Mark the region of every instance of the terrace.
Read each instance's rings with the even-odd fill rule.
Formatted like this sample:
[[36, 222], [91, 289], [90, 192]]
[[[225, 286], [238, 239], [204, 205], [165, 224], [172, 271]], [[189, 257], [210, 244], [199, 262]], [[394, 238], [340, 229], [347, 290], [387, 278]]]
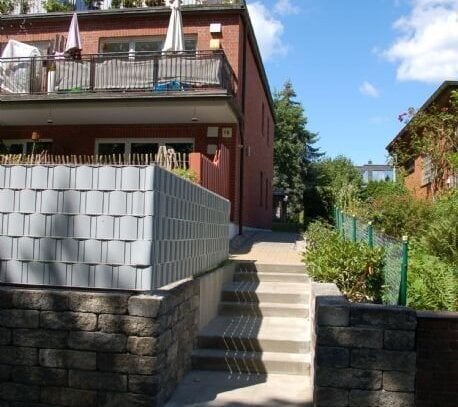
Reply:
[[223, 51], [194, 51], [179, 53], [139, 53], [133, 54], [125, 53], [85, 55], [78, 59], [50, 56], [22, 58], [2, 58], [0, 62], [0, 99], [8, 99], [32, 95], [51, 95], [55, 98], [61, 96], [91, 95], [113, 93], [117, 92], [158, 96], [170, 93], [181, 95], [187, 93], [202, 94], [235, 95], [235, 76]]
[[[120, 9], [147, 8], [166, 7], [166, 0], [44, 0], [0, 0], [0, 10], [2, 14], [18, 15], [29, 14], [37, 14], [59, 12], [82, 11]], [[219, 7], [239, 5], [245, 5], [245, 0], [182, 0], [182, 6], [186, 8], [199, 7]]]

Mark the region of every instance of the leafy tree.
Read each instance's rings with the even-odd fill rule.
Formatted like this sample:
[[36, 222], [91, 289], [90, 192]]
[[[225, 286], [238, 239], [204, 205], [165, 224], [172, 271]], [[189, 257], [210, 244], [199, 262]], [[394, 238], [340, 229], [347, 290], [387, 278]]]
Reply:
[[331, 216], [333, 206], [336, 205], [342, 209], [348, 211], [352, 211], [356, 209], [360, 200], [360, 196], [363, 182], [361, 173], [350, 159], [344, 156], [337, 156], [335, 159], [327, 158], [316, 164], [317, 171], [320, 175], [317, 186], [324, 206], [329, 217]]
[[274, 103], [276, 118], [274, 154], [274, 187], [283, 189], [288, 195], [290, 212], [294, 220], [298, 220], [307, 199], [307, 187], [314, 184], [315, 173], [311, 170], [313, 162], [322, 155], [314, 145], [317, 141], [317, 134], [312, 133], [306, 129], [307, 122], [302, 105], [295, 100], [296, 94], [290, 81], [284, 84], [283, 90], [274, 94]]

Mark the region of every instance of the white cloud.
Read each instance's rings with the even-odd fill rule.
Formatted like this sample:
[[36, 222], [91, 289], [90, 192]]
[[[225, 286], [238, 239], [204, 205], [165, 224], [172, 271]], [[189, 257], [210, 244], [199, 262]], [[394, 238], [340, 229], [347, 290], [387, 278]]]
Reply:
[[257, 1], [248, 5], [248, 8], [250, 16], [263, 59], [265, 60], [269, 60], [279, 56], [285, 56], [288, 52], [288, 46], [283, 41], [282, 37], [284, 30], [284, 25], [261, 1]]
[[298, 6], [291, 3], [291, 0], [278, 0], [275, 5], [274, 8], [275, 13], [276, 13], [280, 15], [294, 15], [299, 13], [300, 12], [300, 8]]
[[367, 81], [364, 81], [359, 87], [359, 89], [360, 93], [366, 96], [372, 97], [375, 98], [379, 97], [379, 91], [374, 85]]
[[395, 22], [394, 27], [400, 34], [392, 46], [381, 54], [389, 60], [398, 64], [397, 73], [397, 80], [406, 81], [438, 82], [449, 79], [456, 79], [458, 75], [458, 0], [411, 0], [412, 9], [409, 15], [402, 17]]

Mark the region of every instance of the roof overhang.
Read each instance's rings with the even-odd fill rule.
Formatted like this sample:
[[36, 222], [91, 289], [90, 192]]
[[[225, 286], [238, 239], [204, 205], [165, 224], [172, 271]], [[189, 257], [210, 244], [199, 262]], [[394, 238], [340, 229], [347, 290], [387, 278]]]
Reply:
[[30, 96], [27, 100], [0, 101], [0, 126], [41, 125], [53, 124], [58, 125], [116, 124], [182, 124], [199, 122], [204, 123], [238, 123], [239, 117], [238, 111], [230, 96], [212, 97], [142, 97], [113, 96], [102, 98], [92, 99], [75, 97], [64, 100], [60, 99], [42, 98], [33, 100]]

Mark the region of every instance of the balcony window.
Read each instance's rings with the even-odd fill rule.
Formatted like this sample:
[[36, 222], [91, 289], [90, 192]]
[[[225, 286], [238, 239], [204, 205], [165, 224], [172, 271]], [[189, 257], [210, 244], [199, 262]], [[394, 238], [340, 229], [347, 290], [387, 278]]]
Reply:
[[38, 154], [44, 151], [49, 151], [52, 146], [52, 139], [45, 139], [35, 142], [25, 139], [20, 139], [18, 140], [3, 140], [3, 144], [6, 146], [8, 154]]
[[[101, 53], [105, 54], [118, 53], [128, 53], [133, 56], [135, 53], [144, 52], [161, 52], [165, 41], [165, 37], [152, 37], [148, 38], [125, 38], [107, 39], [101, 41]], [[186, 51], [196, 51], [197, 47], [197, 36], [187, 36], [184, 43]]]

